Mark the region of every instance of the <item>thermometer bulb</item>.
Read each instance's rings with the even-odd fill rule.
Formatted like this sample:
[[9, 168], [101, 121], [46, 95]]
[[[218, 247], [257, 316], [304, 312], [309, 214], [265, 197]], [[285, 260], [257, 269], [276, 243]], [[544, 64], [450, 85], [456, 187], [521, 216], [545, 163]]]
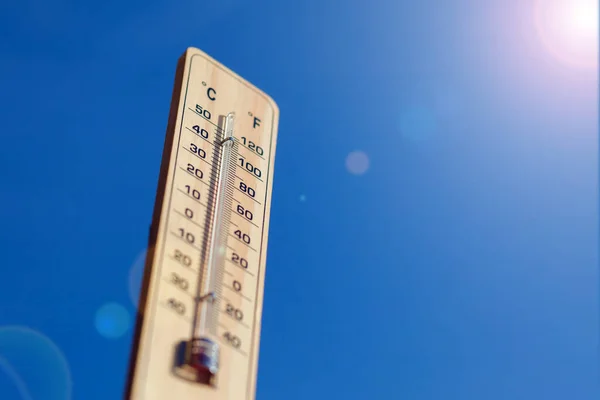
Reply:
[[188, 366], [192, 368], [196, 373], [197, 380], [206, 383], [211, 383], [218, 370], [219, 350], [219, 344], [210, 339], [206, 338], [194, 338], [188, 343], [189, 349], [189, 356], [187, 362]]

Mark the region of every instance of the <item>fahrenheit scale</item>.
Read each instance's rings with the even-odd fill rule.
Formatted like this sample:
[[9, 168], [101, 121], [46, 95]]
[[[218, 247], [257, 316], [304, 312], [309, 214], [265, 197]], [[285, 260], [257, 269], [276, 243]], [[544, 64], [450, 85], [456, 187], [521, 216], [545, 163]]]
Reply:
[[198, 49], [191, 48], [179, 59], [153, 217], [126, 394], [126, 400], [251, 400], [255, 398], [260, 330], [275, 149], [279, 111], [273, 99]]

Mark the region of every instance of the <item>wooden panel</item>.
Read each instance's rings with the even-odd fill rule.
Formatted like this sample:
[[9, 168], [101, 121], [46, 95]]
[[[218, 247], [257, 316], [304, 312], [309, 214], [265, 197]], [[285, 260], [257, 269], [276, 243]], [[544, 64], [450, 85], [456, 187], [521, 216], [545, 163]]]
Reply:
[[[275, 148], [279, 111], [274, 101], [261, 91], [198, 49], [189, 48], [179, 60], [150, 235], [138, 320], [132, 352], [126, 399], [137, 400], [192, 399], [215, 400], [238, 400], [255, 398], [261, 320]], [[235, 112], [236, 165], [231, 170], [229, 181], [233, 189], [226, 226], [229, 234], [220, 247], [225, 255], [217, 272], [216, 300], [211, 307], [216, 310], [211, 337], [220, 345], [219, 369], [213, 386], [181, 378], [181, 369], [173, 368], [177, 364], [176, 351], [178, 344], [191, 339], [198, 281], [207, 274], [205, 247], [211, 245], [209, 233], [214, 210], [215, 182], [222, 178], [214, 166], [219, 160], [218, 147], [223, 138], [222, 120], [229, 112]]]

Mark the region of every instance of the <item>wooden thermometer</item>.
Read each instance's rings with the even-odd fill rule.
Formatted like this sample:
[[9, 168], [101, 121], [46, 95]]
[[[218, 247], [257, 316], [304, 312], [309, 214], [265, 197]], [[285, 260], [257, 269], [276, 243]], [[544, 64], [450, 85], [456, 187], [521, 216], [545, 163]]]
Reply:
[[255, 398], [268, 231], [279, 110], [271, 98], [236, 74], [198, 49], [189, 48], [179, 60], [163, 154], [140, 300], [140, 309], [135, 334], [125, 399], [130, 400], [250, 400]]

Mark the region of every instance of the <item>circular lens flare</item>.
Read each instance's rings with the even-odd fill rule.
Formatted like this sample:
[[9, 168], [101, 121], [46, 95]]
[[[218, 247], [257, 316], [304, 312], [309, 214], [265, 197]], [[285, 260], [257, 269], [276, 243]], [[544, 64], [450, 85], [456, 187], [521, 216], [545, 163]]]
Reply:
[[346, 159], [346, 167], [351, 174], [358, 175], [363, 175], [369, 168], [369, 158], [364, 152], [360, 151], [354, 151], [349, 153]]
[[116, 303], [107, 303], [96, 312], [95, 321], [96, 328], [99, 333], [106, 338], [111, 339], [117, 339], [124, 335], [128, 330], [130, 326], [130, 316], [128, 311], [122, 306]]
[[69, 366], [63, 353], [52, 340], [43, 334], [27, 327], [17, 326], [0, 327], [0, 398], [7, 399], [34, 400], [38, 399], [57, 400], [70, 400], [72, 396], [72, 380]]
[[537, 0], [535, 11], [536, 26], [543, 44], [553, 56], [565, 63], [574, 67], [592, 69], [597, 67], [598, 47], [598, 2], [594, 0]]
[[128, 284], [129, 294], [131, 301], [135, 307], [138, 307], [138, 301], [140, 293], [143, 277], [146, 258], [147, 253], [147, 249], [143, 249], [138, 255], [130, 269], [129, 274], [129, 280]]

